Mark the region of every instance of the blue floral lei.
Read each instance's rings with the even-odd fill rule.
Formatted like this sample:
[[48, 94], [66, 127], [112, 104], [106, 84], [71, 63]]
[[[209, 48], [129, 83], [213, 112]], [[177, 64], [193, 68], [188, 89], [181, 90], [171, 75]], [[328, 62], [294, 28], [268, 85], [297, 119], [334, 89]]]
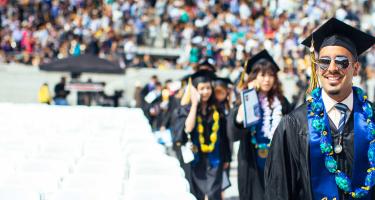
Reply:
[[251, 136], [251, 143], [254, 145], [255, 149], [265, 150], [269, 148], [271, 144], [271, 139], [269, 143], [258, 143], [256, 136], [256, 127], [254, 126], [250, 128]]
[[308, 117], [312, 119], [312, 126], [314, 130], [321, 133], [320, 138], [320, 145], [321, 153], [325, 155], [325, 165], [327, 170], [331, 173], [335, 174], [335, 181], [338, 187], [346, 193], [350, 194], [354, 198], [361, 198], [368, 195], [368, 194], [371, 189], [375, 184], [375, 127], [373, 119], [373, 111], [371, 105], [364, 94], [364, 92], [359, 88], [353, 86], [354, 93], [357, 97], [359, 99], [363, 114], [366, 118], [368, 134], [368, 138], [371, 140], [368, 151], [368, 159], [370, 167], [367, 171], [367, 177], [366, 175], [364, 186], [358, 188], [352, 189], [351, 181], [345, 173], [337, 169], [337, 161], [333, 157], [333, 153], [334, 155], [332, 144], [328, 143], [327, 137], [331, 137], [330, 136], [327, 131], [324, 120], [324, 105], [320, 97], [321, 92], [321, 88], [317, 88], [312, 91], [311, 95], [312, 97], [308, 99]]

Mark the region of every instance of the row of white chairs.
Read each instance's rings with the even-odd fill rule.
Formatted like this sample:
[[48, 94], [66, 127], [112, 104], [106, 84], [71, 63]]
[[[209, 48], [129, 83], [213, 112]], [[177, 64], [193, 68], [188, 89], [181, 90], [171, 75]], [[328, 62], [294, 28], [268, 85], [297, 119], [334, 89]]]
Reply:
[[34, 200], [119, 200], [127, 199], [132, 200], [155, 199], [195, 199], [189, 192], [189, 186], [186, 180], [177, 160], [166, 155], [165, 148], [157, 143], [153, 136], [147, 120], [140, 109], [88, 107], [66, 107], [26, 104], [14, 104], [0, 103], [0, 157], [0, 199], [21, 200], [27, 199]]
[[157, 200], [173, 200], [177, 199], [186, 200], [194, 200], [195, 198], [190, 192], [189, 184], [185, 178], [184, 172], [180, 167], [178, 160], [165, 154], [165, 148], [160, 145], [150, 141], [152, 139], [146, 139], [146, 136], [144, 139], [140, 138], [133, 138], [131, 143], [126, 144], [126, 154], [127, 160], [126, 164], [125, 191], [125, 199], [140, 200], [146, 200], [150, 199]]

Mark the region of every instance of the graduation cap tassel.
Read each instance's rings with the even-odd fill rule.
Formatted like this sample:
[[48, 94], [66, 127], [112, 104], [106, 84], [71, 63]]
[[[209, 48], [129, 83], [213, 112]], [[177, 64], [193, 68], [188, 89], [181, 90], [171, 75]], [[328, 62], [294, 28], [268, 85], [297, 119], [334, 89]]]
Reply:
[[237, 88], [242, 89], [244, 84], [244, 78], [247, 71], [248, 65], [248, 61], [246, 61], [244, 67], [244, 69], [241, 74], [240, 80], [237, 86]]
[[182, 107], [184, 105], [186, 105], [190, 103], [191, 93], [192, 82], [192, 78], [190, 77], [188, 81], [188, 84], [184, 93], [181, 99], [181, 103]]
[[314, 46], [314, 42], [312, 39], [311, 44], [310, 50], [311, 68], [311, 75], [309, 87], [307, 91], [308, 94], [312, 94], [311, 93], [319, 84], [316, 72], [316, 63]]

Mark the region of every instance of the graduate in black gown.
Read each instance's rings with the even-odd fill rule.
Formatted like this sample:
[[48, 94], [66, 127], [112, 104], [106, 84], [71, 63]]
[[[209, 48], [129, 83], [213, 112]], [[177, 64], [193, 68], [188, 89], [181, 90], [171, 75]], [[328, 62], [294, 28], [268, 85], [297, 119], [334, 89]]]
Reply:
[[[182, 154], [181, 146], [187, 143], [187, 138], [182, 134], [181, 134], [184, 126], [187, 115], [185, 106], [188, 105], [190, 101], [190, 98], [186, 91], [191, 90], [188, 88], [192, 87], [191, 74], [189, 74], [182, 77], [181, 82], [181, 87], [179, 91], [174, 95], [176, 103], [177, 101], [177, 105], [172, 113], [171, 124], [172, 135], [173, 143], [173, 149], [175, 152], [176, 156], [180, 163], [180, 165], [184, 172], [186, 180], [191, 184], [191, 163], [185, 163]], [[190, 187], [190, 191], [193, 192], [193, 188]]]
[[147, 94], [143, 99], [141, 106], [142, 110], [143, 110], [146, 117], [149, 121], [150, 125], [152, 126], [153, 130], [156, 130], [157, 127], [155, 126], [156, 124], [157, 117], [160, 112], [160, 108], [158, 105], [161, 100], [162, 100], [161, 93], [162, 95], [162, 90], [163, 88], [161, 83], [157, 81], [153, 86], [154, 88], [150, 91]]
[[275, 130], [283, 115], [290, 111], [290, 106], [286, 98], [282, 95], [281, 86], [277, 76], [279, 68], [267, 51], [265, 49], [250, 59], [246, 67], [249, 74], [247, 83], [245, 89], [253, 88], [257, 90], [257, 94], [260, 105], [260, 119], [257, 123], [245, 128], [243, 124], [244, 117], [243, 106], [242, 104], [236, 107], [232, 116], [232, 126], [230, 127], [234, 133], [235, 140], [240, 140], [240, 145], [238, 155], [238, 178], [239, 196], [241, 200], [260, 200], [264, 199], [264, 166], [268, 151], [269, 145]]
[[163, 131], [170, 128], [172, 124], [173, 111], [174, 111], [178, 104], [177, 100], [174, 97], [169, 89], [165, 88], [161, 91], [161, 95], [156, 98], [151, 104], [150, 106], [150, 110], [153, 110], [155, 116], [153, 121], [152, 122], [152, 126], [154, 130], [159, 130]]
[[229, 78], [225, 78], [217, 77], [214, 82], [214, 91], [215, 97], [220, 108], [220, 109], [225, 112], [223, 113], [227, 116], [229, 113], [231, 107], [230, 105], [230, 101], [229, 97], [230, 97], [231, 90], [230, 86], [233, 84]]
[[375, 182], [374, 165], [374, 121], [372, 105], [366, 99], [361, 89], [352, 86], [352, 77], [358, 75], [360, 67], [357, 57], [375, 44], [375, 38], [332, 17], [315, 31], [302, 44], [310, 48], [312, 61], [312, 78], [310, 87], [311, 95], [305, 103], [282, 119], [274, 135], [265, 170], [265, 189], [266, 199], [272, 200], [279, 199], [303, 199], [307, 200], [328, 199], [344, 200], [351, 199], [375, 199], [373, 186]]
[[[231, 86], [233, 85], [232, 81], [228, 78], [217, 77], [214, 82], [214, 94], [217, 101], [217, 103], [221, 111], [224, 113], [225, 119], [224, 125], [227, 126], [228, 121], [228, 117], [231, 109], [230, 100], [231, 93], [232, 89]], [[224, 176], [225, 175], [228, 181], [224, 182], [222, 188], [223, 191], [230, 187], [231, 185], [230, 180], [229, 182], [230, 170], [230, 164], [227, 169], [226, 168]], [[230, 151], [233, 152], [233, 142], [231, 139], [233, 138], [230, 134], [232, 131], [225, 127], [228, 139], [229, 139]], [[224, 196], [224, 193], [221, 195]]]
[[[220, 109], [224, 114], [225, 116], [225, 120], [228, 121], [228, 117], [231, 110], [230, 98], [232, 90], [231, 86], [233, 85], [233, 84], [229, 78], [225, 78], [217, 77], [214, 82], [214, 92], [217, 103]], [[227, 129], [227, 133], [229, 139], [233, 138], [230, 134], [231, 131]], [[230, 139], [230, 145], [231, 151], [232, 153], [232, 143], [233, 143]], [[229, 176], [229, 172], [228, 170], [228, 174]]]
[[190, 104], [181, 107], [177, 109], [177, 119], [175, 120], [174, 137], [175, 144], [183, 145], [190, 140], [193, 143], [192, 150], [194, 154], [194, 160], [189, 164], [191, 172], [189, 179], [192, 192], [198, 200], [204, 200], [206, 195], [211, 200], [221, 200], [222, 173], [229, 165], [231, 152], [230, 151], [228, 138], [226, 134], [224, 114], [217, 105], [213, 92], [212, 80], [214, 79], [213, 73], [206, 71], [199, 71], [192, 75], [192, 79], [193, 85], [190, 89]]
[[[184, 126], [187, 115], [186, 112], [186, 107], [190, 102], [190, 87], [192, 87], [191, 74], [187, 74], [181, 78], [181, 87], [179, 91], [174, 95], [175, 101], [179, 103], [172, 112], [171, 122], [172, 126], [171, 125], [173, 141], [173, 148], [176, 154], [177, 159], [179, 160], [181, 166], [185, 173], [185, 178], [191, 183], [191, 163], [185, 163], [182, 156], [181, 145], [185, 144], [186, 142], [182, 136], [181, 131]], [[198, 64], [196, 71], [210, 71], [213, 75], [216, 71], [213, 59], [211, 58], [202, 58]], [[193, 188], [190, 188], [192, 193]]]

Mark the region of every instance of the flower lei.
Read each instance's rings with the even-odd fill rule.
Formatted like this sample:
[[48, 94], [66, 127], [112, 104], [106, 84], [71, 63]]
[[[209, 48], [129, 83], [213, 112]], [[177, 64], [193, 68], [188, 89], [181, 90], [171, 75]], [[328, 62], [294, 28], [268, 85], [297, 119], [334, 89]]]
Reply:
[[[269, 143], [258, 143], [258, 142], [256, 138], [256, 126], [251, 127], [250, 131], [251, 135], [251, 143], [254, 145], [255, 149], [266, 150], [270, 147], [271, 143], [272, 135], [270, 135], [270, 132], [274, 133], [274, 129], [276, 128], [281, 119], [282, 118], [276, 119], [276, 124], [275, 122], [272, 128], [270, 123], [266, 123], [263, 125], [262, 130], [267, 138], [270, 139]], [[263, 120], [266, 122], [269, 122], [268, 118], [266, 121], [265, 117], [267, 117], [273, 119], [273, 118], [277, 118], [278, 115], [283, 114], [281, 113], [282, 107], [281, 109], [281, 104], [277, 97], [276, 96], [272, 105], [270, 105], [274, 108], [273, 112], [269, 107], [269, 102], [267, 98], [264, 98], [260, 100], [261, 106], [264, 112], [264, 116]], [[267, 116], [267, 115], [271, 115], [272, 116]]]
[[256, 150], [257, 149], [264, 150], [269, 148], [271, 144], [271, 139], [269, 143], [258, 143], [257, 139], [256, 138], [256, 129], [253, 125], [253, 127], [251, 127], [251, 142], [254, 146]]
[[201, 116], [198, 115], [197, 119], [198, 125], [197, 130], [199, 134], [199, 139], [201, 151], [205, 153], [209, 153], [213, 151], [214, 150], [217, 139], [217, 133], [219, 129], [219, 112], [215, 109], [217, 108], [213, 107], [214, 111], [213, 114], [213, 118], [214, 122], [212, 128], [212, 132], [210, 135], [210, 144], [206, 144], [205, 142], [204, 133], [204, 127], [202, 123], [202, 119]]
[[262, 130], [264, 134], [264, 136], [271, 140], [275, 131], [276, 128], [281, 120], [282, 116], [282, 107], [281, 103], [277, 97], [274, 97], [274, 100], [271, 106], [269, 103], [269, 99], [265, 96], [260, 98], [260, 101], [261, 107], [263, 111], [262, 126]]
[[313, 118], [312, 123], [313, 130], [321, 133], [320, 140], [320, 147], [321, 151], [325, 156], [325, 166], [329, 172], [335, 174], [335, 181], [338, 187], [346, 193], [350, 194], [354, 198], [361, 198], [367, 195], [369, 191], [375, 184], [375, 125], [373, 119], [373, 111], [371, 106], [369, 102], [361, 89], [354, 87], [353, 89], [355, 94], [358, 98], [361, 104], [367, 124], [368, 136], [371, 140], [367, 154], [370, 167], [367, 171], [367, 177], [366, 175], [364, 186], [358, 188], [352, 189], [351, 181], [345, 173], [337, 169], [337, 162], [332, 155], [334, 154], [332, 144], [328, 143], [327, 137], [329, 137], [327, 131], [323, 117], [324, 115], [324, 108], [322, 100], [319, 97], [321, 93], [321, 88], [314, 89], [311, 93], [312, 97], [308, 99], [308, 113], [309, 117]]

